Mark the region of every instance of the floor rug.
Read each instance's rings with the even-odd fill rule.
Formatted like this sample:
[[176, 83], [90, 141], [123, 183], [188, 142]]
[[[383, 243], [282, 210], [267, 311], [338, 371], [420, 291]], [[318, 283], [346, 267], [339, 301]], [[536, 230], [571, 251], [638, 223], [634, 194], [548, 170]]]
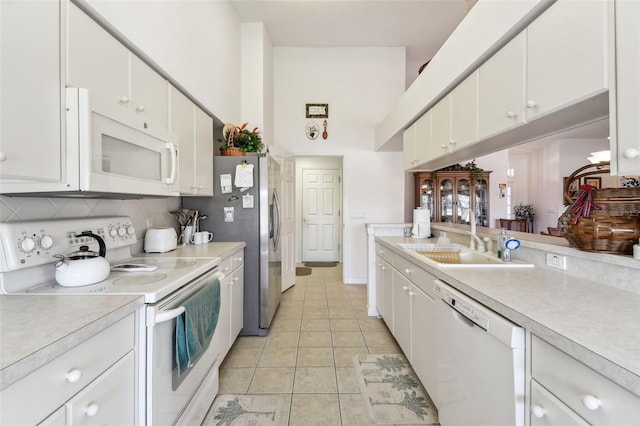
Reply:
[[237, 395], [223, 394], [216, 397], [212, 407], [203, 422], [201, 426], [243, 426], [247, 425], [258, 426], [284, 426], [288, 425], [289, 414], [291, 398], [290, 395]]
[[337, 262], [304, 262], [304, 266], [309, 267], [333, 267], [337, 266]]
[[353, 360], [359, 386], [362, 394], [365, 399], [365, 405], [372, 422], [376, 424], [401, 424], [424, 425], [438, 425], [438, 419], [437, 412], [431, 400], [415, 374], [406, 358], [402, 355], [363, 354], [354, 356]]
[[311, 268], [307, 267], [296, 267], [296, 276], [306, 276], [311, 274], [312, 272]]

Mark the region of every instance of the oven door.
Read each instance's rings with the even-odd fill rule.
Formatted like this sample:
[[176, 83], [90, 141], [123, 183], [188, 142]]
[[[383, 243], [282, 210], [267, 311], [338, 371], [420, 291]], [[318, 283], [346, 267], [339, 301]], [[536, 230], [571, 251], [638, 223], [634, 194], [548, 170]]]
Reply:
[[78, 138], [80, 185], [80, 191], [166, 196], [179, 195], [177, 168], [177, 138], [168, 130], [146, 120], [126, 109], [89, 93], [88, 89], [76, 88], [67, 88], [67, 123], [69, 128], [78, 128], [77, 132], [67, 132], [68, 146], [77, 146], [73, 139]]
[[[181, 304], [209, 283], [216, 279], [222, 280], [224, 275], [215, 268], [183, 287], [179, 291], [155, 304], [146, 307], [147, 345], [146, 375], [147, 379], [147, 424], [156, 426], [161, 425], [172, 425], [179, 419], [192, 421], [182, 414], [186, 410], [192, 414], [194, 403], [199, 402], [208, 408], [217, 394], [217, 375], [219, 363], [220, 347], [215, 336], [219, 331], [217, 329], [209, 346], [191, 367], [185, 371], [178, 378], [175, 351], [175, 338], [176, 318], [185, 311]], [[227, 302], [221, 299], [221, 304]]]

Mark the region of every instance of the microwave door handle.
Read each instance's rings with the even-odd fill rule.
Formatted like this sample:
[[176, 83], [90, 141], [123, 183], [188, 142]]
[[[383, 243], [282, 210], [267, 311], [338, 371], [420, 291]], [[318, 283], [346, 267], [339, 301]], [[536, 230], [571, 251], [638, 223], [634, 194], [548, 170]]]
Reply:
[[177, 150], [175, 144], [168, 141], [165, 145], [166, 149], [170, 150], [171, 156], [171, 170], [170, 177], [166, 178], [165, 183], [167, 184], [171, 184], [175, 183], [176, 174], [177, 166]]
[[152, 325], [168, 321], [177, 317], [185, 312], [185, 308], [182, 306], [174, 309], [172, 309], [155, 313], [152, 319]]

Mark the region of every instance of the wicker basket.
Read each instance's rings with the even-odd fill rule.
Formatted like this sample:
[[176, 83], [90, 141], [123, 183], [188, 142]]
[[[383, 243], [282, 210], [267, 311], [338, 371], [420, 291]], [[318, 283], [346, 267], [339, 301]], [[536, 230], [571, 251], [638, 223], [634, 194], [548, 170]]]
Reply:
[[246, 152], [240, 150], [240, 148], [234, 147], [230, 147], [228, 148], [220, 151], [221, 156], [246, 156]]
[[[588, 217], [578, 217], [569, 207], [559, 220], [558, 227], [563, 230], [565, 237], [572, 246], [584, 251], [620, 254], [632, 254], [633, 246], [640, 238], [640, 188], [606, 188], [592, 190], [592, 208]], [[564, 191], [565, 205], [575, 201], [575, 196], [568, 191], [573, 181], [580, 181], [581, 177], [609, 172], [609, 162], [604, 162], [596, 164], [585, 166], [575, 171], [566, 181], [564, 185]], [[595, 168], [594, 172], [586, 170], [590, 168]]]

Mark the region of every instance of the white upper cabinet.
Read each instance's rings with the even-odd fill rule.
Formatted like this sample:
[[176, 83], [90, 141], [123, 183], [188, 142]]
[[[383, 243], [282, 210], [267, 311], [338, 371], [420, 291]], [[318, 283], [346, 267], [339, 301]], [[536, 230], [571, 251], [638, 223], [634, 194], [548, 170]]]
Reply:
[[436, 158], [452, 152], [453, 145], [451, 143], [451, 125], [450, 121], [451, 107], [451, 96], [449, 95], [438, 102], [430, 111], [432, 115], [432, 133], [431, 154], [431, 158]]
[[451, 98], [450, 102], [451, 114], [450, 118], [451, 124], [451, 141], [453, 150], [459, 149], [465, 146], [478, 141], [478, 71], [476, 70], [455, 88], [450, 94]]
[[417, 166], [418, 162], [416, 151], [416, 144], [415, 146], [416, 139], [415, 135], [416, 131], [416, 122], [403, 131], [403, 162], [405, 170], [409, 170]]
[[525, 34], [521, 33], [501, 49], [479, 68], [479, 83], [478, 132], [481, 140], [524, 123], [525, 116], [524, 112], [525, 74]]
[[610, 52], [610, 63], [615, 71], [610, 73], [610, 93], [611, 173], [622, 176], [633, 176], [640, 175], [640, 56], [640, 9], [640, 2], [632, 0], [617, 0], [610, 3], [610, 22], [615, 23], [615, 35]]
[[425, 162], [430, 158], [432, 146], [432, 117], [430, 112], [426, 112], [421, 118], [416, 121], [415, 126], [415, 149], [417, 161], [417, 165]]
[[179, 154], [179, 171], [180, 193], [184, 195], [213, 195], [213, 119], [201, 110], [183, 94], [171, 86], [170, 92], [171, 102], [171, 125], [170, 130], [178, 136]]
[[526, 114], [528, 120], [544, 115], [607, 90], [607, 2], [603, 0], [579, 1], [559, 0], [527, 27], [527, 57]]
[[168, 82], [131, 52], [123, 45], [76, 6], [70, 3], [67, 40], [68, 68], [66, 82], [68, 86], [88, 88], [91, 93], [95, 93], [120, 105], [165, 128], [168, 128]]
[[13, 181], [35, 186], [31, 190], [48, 190], [63, 189], [67, 182], [67, 171], [62, 160], [66, 154], [63, 146], [61, 109], [62, 103], [60, 47], [60, 28], [61, 6], [58, 2], [31, 2], [19, 0], [2, 0], [0, 4], [0, 16], [2, 20], [0, 27], [0, 138], [0, 177], [2, 181], [0, 192], [10, 187]]

